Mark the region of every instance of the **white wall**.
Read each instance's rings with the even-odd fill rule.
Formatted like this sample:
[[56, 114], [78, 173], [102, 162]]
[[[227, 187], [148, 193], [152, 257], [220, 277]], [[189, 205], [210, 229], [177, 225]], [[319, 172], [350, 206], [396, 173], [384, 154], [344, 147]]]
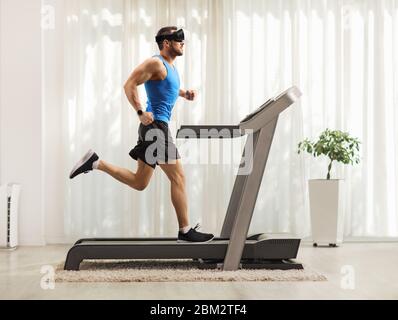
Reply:
[[[63, 18], [64, 0], [0, 0], [0, 57], [1, 61], [0, 98], [0, 183], [19, 182], [23, 188], [21, 197], [20, 218], [20, 244], [25, 245], [42, 245], [46, 243], [70, 243], [77, 239], [68, 239], [64, 237], [64, 178], [59, 168], [63, 168], [62, 139], [61, 131], [62, 115], [58, 108], [62, 108], [63, 76], [62, 69], [63, 59]], [[42, 13], [55, 15], [43, 20], [47, 27], [41, 30], [41, 12], [42, 4], [50, 8]], [[42, 94], [42, 88], [46, 88], [46, 95]], [[45, 61], [46, 69], [41, 61]], [[48, 24], [54, 22], [53, 26]]]
[[63, 31], [64, 25], [64, 20], [60, 17], [64, 17], [64, 0], [43, 0], [44, 9], [43, 15], [50, 15], [49, 18], [44, 20], [48, 26], [43, 31], [43, 59], [45, 63], [43, 67], [43, 86], [46, 92], [43, 96], [43, 110], [44, 144], [45, 148], [44, 153], [44, 165], [46, 169], [44, 173], [44, 192], [46, 196], [44, 205], [45, 229], [45, 239], [47, 244], [62, 243], [71, 243], [78, 239], [67, 239], [64, 235], [64, 203], [65, 179], [69, 178], [63, 175], [64, 171], [59, 169], [64, 167], [63, 161], [62, 134], [62, 112], [58, 112], [63, 103], [64, 79], [63, 69], [64, 59], [63, 55], [64, 49]]
[[14, 182], [22, 184], [19, 233], [21, 245], [44, 245], [43, 221], [42, 154], [43, 150], [42, 135], [42, 112], [41, 95], [42, 91], [41, 78], [41, 38], [40, 17], [41, 0], [0, 0], [0, 183]]

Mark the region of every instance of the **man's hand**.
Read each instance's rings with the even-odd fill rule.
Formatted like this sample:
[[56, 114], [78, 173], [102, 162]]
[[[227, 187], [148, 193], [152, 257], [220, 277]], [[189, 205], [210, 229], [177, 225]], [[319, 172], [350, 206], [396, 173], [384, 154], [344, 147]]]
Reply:
[[194, 101], [196, 98], [197, 94], [195, 90], [188, 90], [184, 92], [183, 97], [188, 100], [190, 101]]
[[149, 112], [144, 112], [139, 118], [141, 122], [144, 126], [147, 126], [153, 123], [154, 121], [153, 114]]

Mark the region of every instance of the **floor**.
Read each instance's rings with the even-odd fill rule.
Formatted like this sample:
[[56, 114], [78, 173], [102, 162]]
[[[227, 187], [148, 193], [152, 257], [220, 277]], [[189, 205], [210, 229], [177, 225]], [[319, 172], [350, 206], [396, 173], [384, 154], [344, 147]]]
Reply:
[[193, 299], [292, 299], [398, 299], [398, 243], [345, 243], [337, 248], [319, 247], [314, 249], [309, 242], [301, 245], [298, 261], [327, 276], [328, 282], [276, 282], [180, 283], [55, 283], [55, 289], [42, 280], [43, 275], [41, 271], [46, 272], [46, 265], [56, 264], [63, 261], [68, 250], [68, 246], [22, 247], [12, 252], [0, 251], [0, 299], [147, 299], [153, 300], [170, 299], [174, 300]]

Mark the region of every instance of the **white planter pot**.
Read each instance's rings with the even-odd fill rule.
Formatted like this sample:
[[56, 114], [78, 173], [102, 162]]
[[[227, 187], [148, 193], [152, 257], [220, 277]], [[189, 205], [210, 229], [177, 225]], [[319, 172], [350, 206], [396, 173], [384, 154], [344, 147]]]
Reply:
[[323, 245], [335, 246], [342, 243], [343, 239], [344, 223], [344, 180], [310, 180], [309, 183], [310, 207], [312, 231], [312, 235], [314, 246]]

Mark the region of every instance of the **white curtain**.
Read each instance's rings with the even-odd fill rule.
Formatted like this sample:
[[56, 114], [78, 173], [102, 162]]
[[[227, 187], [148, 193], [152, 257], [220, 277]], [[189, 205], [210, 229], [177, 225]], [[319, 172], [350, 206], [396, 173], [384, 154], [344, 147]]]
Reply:
[[[160, 27], [168, 25], [182, 26], [190, 32], [185, 56], [177, 60], [183, 87], [199, 90], [199, 99], [193, 103], [179, 100], [174, 110], [172, 132], [184, 124], [235, 124], [269, 98], [296, 84], [304, 94], [300, 102], [285, 112], [280, 118], [253, 218], [250, 232], [291, 232], [303, 237], [310, 236], [310, 225], [307, 179], [326, 177], [327, 160], [297, 155], [297, 143], [306, 137], [315, 138], [326, 128], [348, 131], [362, 141], [361, 164], [355, 167], [336, 165], [332, 176], [346, 180], [345, 237], [398, 237], [397, 187], [398, 179], [398, 113], [395, 108], [398, 95], [398, 1], [390, 0], [123, 0], [65, 0], [63, 65], [64, 87], [62, 115], [63, 147], [65, 166], [62, 173], [66, 176], [73, 165], [89, 148], [93, 148], [105, 161], [134, 170], [137, 164], [127, 155], [136, 143], [139, 121], [123, 93], [123, 85], [134, 67], [157, 52], [154, 36]], [[158, 168], [149, 187], [143, 192], [135, 191], [98, 172], [65, 183], [65, 232], [72, 237], [91, 236], [123, 236], [176, 235], [177, 224], [170, 198], [169, 181]], [[206, 231], [220, 233], [237, 167], [228, 163], [228, 153], [239, 160], [244, 140], [236, 140], [231, 151], [229, 143], [216, 141], [202, 147], [195, 141], [178, 141], [186, 173], [191, 223], [201, 221]], [[199, 158], [208, 149], [211, 164], [201, 164]], [[142, 102], [146, 101], [145, 91], [140, 88]]]

